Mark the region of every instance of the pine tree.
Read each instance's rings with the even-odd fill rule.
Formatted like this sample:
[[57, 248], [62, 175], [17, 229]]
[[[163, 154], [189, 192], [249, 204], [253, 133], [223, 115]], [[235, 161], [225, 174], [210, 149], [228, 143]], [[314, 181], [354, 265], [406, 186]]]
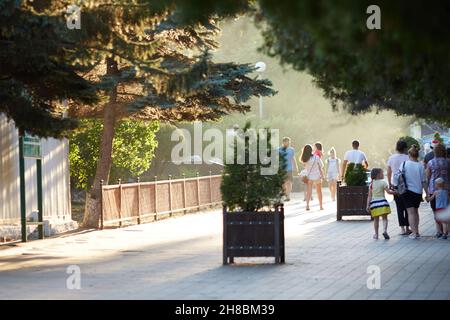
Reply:
[[50, 14], [42, 14], [33, 6], [38, 6], [42, 1], [37, 2], [8, 0], [0, 0], [0, 112], [4, 113], [10, 119], [14, 120], [15, 124], [21, 132], [25, 130], [37, 135], [46, 137], [51, 136], [55, 137], [67, 135], [67, 130], [75, 126], [75, 121], [62, 118], [63, 109], [61, 103], [62, 99], [70, 99], [73, 103], [92, 104], [99, 101], [93, 83], [79, 75], [67, 53], [74, 46], [62, 31], [63, 16], [58, 17]]
[[[0, 93], [8, 98], [9, 86], [16, 85], [15, 99], [20, 100], [24, 89], [28, 94], [29, 109], [45, 114], [53, 122], [53, 127], [42, 128], [42, 123], [31, 123], [28, 118], [16, 113], [25, 111], [10, 99], [1, 106], [18, 124], [31, 131], [43, 135], [61, 135], [63, 127], [70, 128], [74, 123], [70, 120], [63, 120], [53, 115], [61, 99], [68, 99], [70, 119], [83, 118], [101, 118], [103, 123], [99, 158], [93, 184], [87, 195], [84, 222], [86, 226], [97, 226], [100, 208], [100, 180], [108, 182], [112, 161], [111, 157], [116, 124], [121, 119], [163, 120], [170, 121], [215, 120], [231, 112], [246, 112], [250, 107], [244, 103], [252, 96], [274, 95], [270, 81], [250, 78], [254, 69], [250, 64], [214, 63], [208, 51], [217, 47], [215, 37], [219, 31], [214, 15], [195, 23], [182, 22], [177, 19], [176, 8], [180, 3], [161, 5], [154, 1], [144, 0], [61, 1], [57, 0], [19, 2], [6, 0], [2, 3], [3, 15], [8, 18], [2, 21], [2, 25], [7, 31], [2, 31], [2, 44], [6, 45], [8, 50], [2, 51], [2, 80]], [[81, 29], [70, 29], [66, 28], [65, 11], [69, 5], [78, 5], [81, 13]], [[34, 69], [28, 69], [28, 62], [12, 57], [18, 44], [22, 51], [29, 51], [26, 56], [33, 58]], [[31, 36], [18, 30], [17, 22], [23, 23], [32, 33], [34, 49], [26, 45]]]
[[[147, 1], [141, 1], [138, 7], [128, 4], [104, 5], [82, 10], [86, 18], [86, 34], [74, 35], [80, 37], [79, 41], [83, 44], [83, 38], [91, 39], [90, 30], [94, 33], [110, 26], [118, 26], [112, 28], [106, 48], [109, 48], [105, 54], [103, 45], [102, 50], [88, 49], [86, 53], [87, 58], [98, 57], [86, 77], [90, 79], [98, 79], [99, 86], [105, 88], [104, 92], [109, 95], [105, 104], [88, 111], [94, 114], [98, 112], [103, 113], [103, 128], [99, 160], [92, 188], [87, 194], [84, 224], [88, 226], [97, 226], [100, 207], [100, 180], [108, 181], [111, 164], [112, 143], [117, 120], [126, 117], [148, 120], [188, 121], [197, 120], [215, 120], [233, 111], [246, 112], [250, 107], [243, 103], [253, 96], [274, 94], [269, 81], [252, 79], [248, 75], [255, 70], [251, 65], [230, 63], [213, 63], [208, 50], [216, 48], [217, 44], [214, 38], [219, 30], [214, 20], [210, 19], [201, 23], [179, 26], [175, 17], [169, 13], [155, 13]], [[78, 111], [74, 107], [71, 115], [77, 116]], [[81, 47], [89, 47], [88, 42]], [[89, 26], [90, 20], [95, 25]], [[87, 109], [81, 106], [82, 111]]]
[[[271, 138], [269, 129], [266, 138], [252, 130], [250, 122], [247, 122], [242, 132], [242, 136], [238, 136], [233, 143], [234, 155], [234, 159], [233, 163], [225, 163], [224, 170], [221, 186], [222, 199], [224, 203], [230, 210], [251, 211], [256, 211], [280, 203], [283, 195], [283, 184], [286, 177], [286, 164], [285, 160], [271, 144]], [[263, 139], [271, 153], [275, 153], [279, 160], [279, 165], [275, 173], [270, 175], [262, 174], [262, 169], [275, 164], [264, 163], [264, 160], [260, 155], [258, 151], [258, 143], [259, 139]], [[250, 158], [252, 152], [257, 152], [256, 163], [251, 163]], [[239, 144], [243, 144], [244, 155], [238, 155]], [[251, 139], [251, 132], [254, 132], [255, 139]], [[245, 156], [245, 159], [240, 159], [241, 156]]]

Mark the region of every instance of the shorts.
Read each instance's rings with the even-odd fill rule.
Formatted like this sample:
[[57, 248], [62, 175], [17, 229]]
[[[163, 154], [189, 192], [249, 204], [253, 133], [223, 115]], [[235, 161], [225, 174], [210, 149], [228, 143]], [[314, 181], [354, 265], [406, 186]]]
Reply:
[[339, 179], [338, 178], [338, 176], [336, 175], [328, 175], [327, 177], [327, 181], [331, 182], [331, 181]]
[[287, 171], [286, 174], [285, 182], [293, 182], [293, 172], [291, 171]]
[[403, 194], [402, 193], [401, 197], [405, 205], [405, 208], [418, 208], [420, 207], [420, 203], [423, 201], [422, 194], [419, 194], [408, 190]]

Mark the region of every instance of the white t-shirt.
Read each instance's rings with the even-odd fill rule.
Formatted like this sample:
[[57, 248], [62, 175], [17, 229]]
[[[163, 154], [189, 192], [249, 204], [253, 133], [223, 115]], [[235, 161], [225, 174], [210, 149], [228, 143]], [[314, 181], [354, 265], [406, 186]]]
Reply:
[[393, 180], [395, 175], [398, 171], [402, 163], [409, 160], [408, 156], [409, 155], [396, 153], [390, 156], [387, 162], [387, 166], [391, 168], [392, 171], [391, 182], [392, 185], [395, 186], [397, 185], [397, 181]]
[[423, 163], [409, 160], [405, 162], [405, 177], [407, 188], [408, 190], [418, 194], [422, 194], [423, 188], [422, 183], [426, 182], [425, 172]]
[[353, 149], [354, 150], [350, 150], [345, 153], [344, 160], [347, 160], [349, 164], [350, 163], [360, 164], [364, 161], [367, 161], [365, 154], [362, 151]]

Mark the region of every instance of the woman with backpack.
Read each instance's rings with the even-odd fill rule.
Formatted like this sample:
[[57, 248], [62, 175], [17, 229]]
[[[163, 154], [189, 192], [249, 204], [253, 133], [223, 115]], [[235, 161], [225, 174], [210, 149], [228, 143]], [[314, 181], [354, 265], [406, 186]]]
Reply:
[[408, 150], [409, 160], [406, 161], [401, 165], [400, 170], [402, 174], [398, 176], [398, 190], [405, 205], [408, 215], [409, 224], [412, 232], [409, 236], [412, 239], [417, 239], [420, 237], [419, 230], [419, 213], [418, 209], [423, 199], [422, 197], [423, 193], [427, 191], [427, 182], [425, 174], [425, 170], [423, 164], [418, 160], [419, 156], [419, 149], [416, 145], [412, 145], [412, 147]]
[[[387, 174], [389, 189], [393, 190], [397, 190], [397, 186], [396, 175], [400, 169], [403, 163], [409, 159], [407, 152], [408, 149], [407, 144], [404, 140], [399, 140], [396, 144], [396, 153], [392, 154], [389, 158], [387, 162]], [[400, 235], [407, 236], [413, 232], [409, 229], [408, 214], [405, 205], [401, 197], [397, 194], [394, 194], [394, 200], [396, 205], [396, 209], [398, 218], [398, 222], [401, 229]]]

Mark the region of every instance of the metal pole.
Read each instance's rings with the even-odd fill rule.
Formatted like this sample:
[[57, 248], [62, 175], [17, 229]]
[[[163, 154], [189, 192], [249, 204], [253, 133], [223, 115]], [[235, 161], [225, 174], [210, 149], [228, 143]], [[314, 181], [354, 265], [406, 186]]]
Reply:
[[37, 189], [38, 211], [38, 222], [40, 223], [38, 226], [38, 233], [39, 239], [44, 239], [44, 235], [43, 214], [43, 198], [42, 177], [42, 160], [40, 159], [36, 159], [36, 163]]
[[20, 186], [20, 197], [21, 219], [21, 226], [22, 242], [27, 242], [26, 218], [26, 209], [25, 186], [25, 163], [23, 146], [24, 142], [24, 137], [23, 133], [20, 133], [19, 140], [19, 164]]

